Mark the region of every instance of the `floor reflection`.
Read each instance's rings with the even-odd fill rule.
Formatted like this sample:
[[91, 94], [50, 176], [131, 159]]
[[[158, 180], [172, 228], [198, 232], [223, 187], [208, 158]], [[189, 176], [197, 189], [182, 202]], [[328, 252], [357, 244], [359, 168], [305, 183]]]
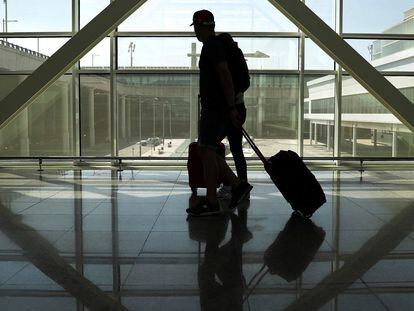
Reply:
[[25, 257], [35, 266], [47, 276], [58, 284], [87, 307], [93, 310], [126, 310], [126, 308], [111, 296], [106, 294], [90, 281], [84, 277], [63, 258], [59, 254], [56, 248], [33, 228], [23, 223], [20, 216], [13, 213], [4, 205], [0, 203], [0, 229], [7, 237], [21, 248]]
[[[253, 236], [247, 227], [247, 213], [250, 202], [248, 200], [239, 206], [237, 215], [233, 213], [229, 213], [207, 219], [190, 217], [187, 219], [189, 226], [189, 234], [192, 239], [200, 243], [204, 241], [205, 245], [204, 258], [199, 263], [197, 276], [200, 293], [200, 302], [201, 310], [243, 310], [243, 296], [246, 286], [246, 282], [243, 273], [243, 267], [242, 250], [243, 244], [250, 240]], [[231, 232], [229, 240], [223, 243], [229, 222], [231, 226]], [[191, 203], [193, 198], [189, 198]]]
[[42, 172], [42, 179], [33, 171], [18, 170], [4, 171], [0, 175], [0, 310], [152, 310], [319, 310], [413, 310], [414, 265], [414, 180], [412, 172], [365, 172], [361, 182], [359, 172], [315, 172], [327, 195], [327, 203], [308, 220], [292, 216], [292, 210], [263, 172], [251, 172], [249, 178], [255, 186], [250, 198], [233, 213], [227, 210], [219, 217], [187, 219], [186, 208], [204, 197], [192, 196], [187, 184], [187, 172], [133, 171], [108, 171]]

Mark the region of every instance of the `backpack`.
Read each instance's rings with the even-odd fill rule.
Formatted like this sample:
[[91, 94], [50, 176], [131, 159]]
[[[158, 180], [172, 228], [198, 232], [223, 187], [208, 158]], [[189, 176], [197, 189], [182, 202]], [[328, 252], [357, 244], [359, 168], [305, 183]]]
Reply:
[[242, 51], [238, 46], [237, 42], [234, 41], [230, 34], [226, 33], [222, 33], [217, 36], [225, 48], [227, 60], [232, 77], [235, 91], [236, 93], [241, 92], [245, 92], [249, 88], [250, 84], [250, 78], [247, 64], [244, 56]]

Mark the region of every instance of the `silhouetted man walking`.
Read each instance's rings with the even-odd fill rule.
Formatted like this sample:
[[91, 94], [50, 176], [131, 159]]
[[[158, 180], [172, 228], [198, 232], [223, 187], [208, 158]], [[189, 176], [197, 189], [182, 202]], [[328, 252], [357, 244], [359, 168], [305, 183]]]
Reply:
[[194, 29], [198, 40], [203, 43], [199, 62], [200, 74], [201, 111], [199, 129], [199, 151], [204, 170], [204, 177], [207, 188], [207, 201], [193, 208], [186, 209], [189, 214], [195, 216], [206, 216], [220, 213], [220, 207], [217, 200], [216, 185], [219, 175], [232, 187], [232, 198], [229, 207], [233, 208], [247, 196], [253, 187], [244, 180], [240, 180], [232, 171], [222, 157], [217, 154], [217, 148], [228, 132], [230, 126], [241, 127], [241, 120], [235, 106], [235, 98], [233, 82], [226, 57], [225, 48], [215, 33], [214, 15], [208, 10], [201, 10], [194, 13], [193, 20]]

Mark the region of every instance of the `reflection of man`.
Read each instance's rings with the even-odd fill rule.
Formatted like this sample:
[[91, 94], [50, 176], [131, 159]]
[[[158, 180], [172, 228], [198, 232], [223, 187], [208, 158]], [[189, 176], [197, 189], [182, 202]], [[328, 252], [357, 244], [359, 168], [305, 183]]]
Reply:
[[193, 24], [197, 39], [203, 43], [199, 64], [200, 70], [200, 83], [201, 111], [198, 140], [200, 157], [203, 164], [207, 193], [207, 201], [187, 211], [190, 215], [201, 216], [219, 214], [220, 208], [217, 199], [216, 186], [219, 175], [232, 187], [232, 198], [229, 207], [233, 208], [247, 196], [252, 188], [250, 184], [236, 177], [223, 158], [218, 155], [216, 151], [222, 139], [226, 136], [230, 126], [241, 127], [240, 117], [235, 107], [235, 97], [232, 77], [227, 63], [225, 49], [220, 40], [215, 34], [215, 24], [213, 14], [205, 9], [194, 13], [193, 18]]
[[246, 226], [247, 218], [247, 205], [243, 210], [239, 209], [239, 215], [230, 214], [230, 218], [232, 227], [230, 240], [226, 244], [219, 246], [224, 239], [227, 229], [228, 217], [224, 216], [219, 218], [209, 219], [207, 226], [206, 221], [200, 222], [193, 218], [189, 218], [189, 225], [190, 237], [199, 241], [206, 241], [205, 255], [204, 260], [200, 265], [198, 271], [198, 280], [200, 291], [200, 302], [201, 310], [228, 311], [236, 310], [239, 311], [243, 310], [243, 296], [245, 288], [245, 279], [243, 275], [242, 264], [242, 245], [253, 237]]

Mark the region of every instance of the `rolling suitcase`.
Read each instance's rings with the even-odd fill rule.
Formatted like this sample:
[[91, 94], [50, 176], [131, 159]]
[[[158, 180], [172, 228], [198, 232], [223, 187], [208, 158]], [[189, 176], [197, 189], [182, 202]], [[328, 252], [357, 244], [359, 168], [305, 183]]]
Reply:
[[286, 151], [281, 151], [268, 159], [266, 159], [252, 140], [246, 131], [242, 129], [243, 135], [252, 147], [263, 163], [266, 171], [283, 196], [290, 204], [293, 209], [302, 216], [308, 218], [321, 206], [327, 201], [323, 190], [313, 174], [306, 166], [300, 157], [294, 152], [290, 150]]
[[[193, 194], [197, 194], [197, 189], [206, 187], [204, 179], [203, 165], [200, 158], [198, 154], [198, 142], [194, 142], [189, 144], [188, 153], [187, 166], [189, 181], [189, 185], [191, 189]], [[221, 143], [217, 151], [221, 157], [225, 158], [225, 147], [223, 143]], [[222, 178], [220, 176], [217, 181], [217, 187], [219, 187], [222, 182]]]

